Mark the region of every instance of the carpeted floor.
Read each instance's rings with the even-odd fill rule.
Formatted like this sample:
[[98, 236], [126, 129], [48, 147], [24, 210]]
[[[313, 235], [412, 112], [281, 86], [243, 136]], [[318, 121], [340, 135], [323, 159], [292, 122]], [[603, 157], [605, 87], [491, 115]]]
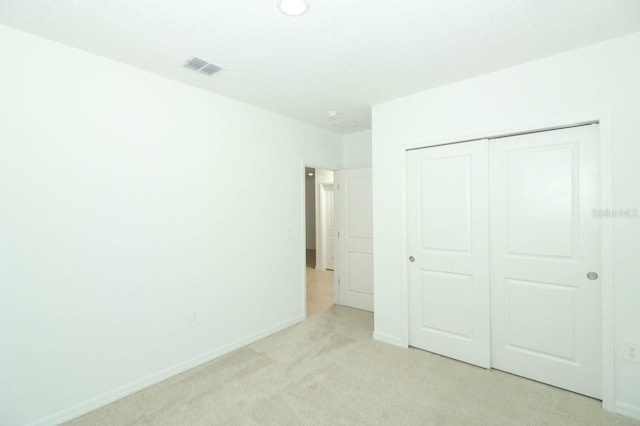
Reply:
[[416, 349], [402, 349], [372, 340], [373, 318], [371, 313], [337, 306], [302, 323], [72, 421], [70, 425], [319, 425], [363, 424], [414, 425], [640, 425], [638, 422], [605, 412], [599, 401], [494, 370], [489, 371]]

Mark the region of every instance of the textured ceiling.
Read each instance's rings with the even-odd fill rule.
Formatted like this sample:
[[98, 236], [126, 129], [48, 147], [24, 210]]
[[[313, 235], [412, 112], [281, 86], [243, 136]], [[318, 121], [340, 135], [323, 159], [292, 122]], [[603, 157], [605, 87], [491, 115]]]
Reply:
[[[0, 0], [0, 22], [33, 33], [219, 94], [243, 101], [343, 134], [370, 128], [370, 106], [412, 93], [634, 32], [640, 31], [640, 1], [632, 0], [311, 0], [308, 14], [294, 18], [281, 15], [274, 0], [157, 0]], [[181, 64], [193, 55], [223, 67], [223, 71], [211, 77], [187, 70]], [[326, 116], [329, 110], [341, 111], [340, 119], [332, 121]], [[346, 129], [334, 125], [341, 121], [352, 122]]]

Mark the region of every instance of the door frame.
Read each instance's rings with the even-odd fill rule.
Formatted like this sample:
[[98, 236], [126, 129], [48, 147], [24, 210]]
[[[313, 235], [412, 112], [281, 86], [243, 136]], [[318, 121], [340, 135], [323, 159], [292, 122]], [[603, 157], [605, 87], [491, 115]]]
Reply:
[[[399, 288], [404, 292], [402, 299], [404, 303], [404, 333], [398, 346], [409, 347], [409, 276], [406, 261], [408, 256], [407, 183], [407, 151], [417, 149], [488, 138], [564, 128], [595, 121], [599, 124], [598, 141], [600, 170], [601, 196], [600, 209], [613, 209], [612, 190], [612, 158], [611, 115], [609, 110], [601, 110], [588, 115], [570, 116], [563, 119], [526, 123], [511, 127], [481, 129], [476, 132], [451, 135], [435, 139], [418, 139], [408, 140], [398, 147], [398, 155], [402, 177], [400, 190], [402, 198], [401, 207], [402, 247], [398, 261], [404, 265], [402, 280], [404, 285]], [[613, 250], [613, 222], [603, 220], [601, 224], [601, 304], [602, 326], [602, 405], [605, 410], [616, 411], [615, 402], [615, 338], [614, 305]]]
[[[375, 290], [372, 284], [371, 303], [362, 300], [356, 301], [346, 300], [352, 283], [349, 272], [351, 268], [348, 261], [349, 253], [359, 253], [351, 248], [353, 244], [352, 231], [348, 223], [348, 217], [353, 216], [353, 212], [349, 213], [349, 202], [353, 194], [358, 194], [358, 190], [350, 190], [350, 179], [363, 177], [368, 180], [368, 184], [372, 186], [373, 172], [372, 167], [358, 167], [356, 168], [345, 168], [337, 170], [334, 175], [334, 223], [336, 236], [335, 240], [334, 254], [335, 260], [334, 287], [335, 303], [341, 305], [374, 313], [375, 309]], [[371, 249], [372, 261], [371, 271], [373, 274], [373, 232], [371, 238], [371, 248], [364, 248], [365, 252], [360, 254], [368, 254]], [[366, 216], [370, 214], [373, 221], [373, 211], [367, 211]]]
[[[329, 226], [328, 205], [328, 194], [329, 190], [333, 191], [334, 183], [321, 183], [315, 188], [320, 190], [316, 192], [316, 246], [317, 254], [316, 269], [328, 270], [328, 252], [329, 240], [327, 234]], [[334, 169], [334, 182], [336, 172]], [[335, 192], [334, 194], [334, 206], [335, 204]], [[334, 247], [334, 259], [335, 257], [335, 245]], [[335, 270], [335, 262], [332, 270]], [[334, 209], [334, 216], [335, 214], [335, 207]]]

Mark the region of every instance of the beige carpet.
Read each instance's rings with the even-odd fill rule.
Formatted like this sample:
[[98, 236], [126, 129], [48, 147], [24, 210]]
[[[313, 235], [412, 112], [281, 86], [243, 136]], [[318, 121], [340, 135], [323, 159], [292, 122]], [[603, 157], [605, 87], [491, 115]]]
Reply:
[[335, 306], [298, 325], [114, 403], [69, 423], [73, 425], [326, 425], [354, 424], [418, 425], [636, 425], [640, 423], [603, 411], [599, 401], [497, 371], [489, 371], [418, 350], [399, 348], [371, 340], [373, 317], [371, 313]]

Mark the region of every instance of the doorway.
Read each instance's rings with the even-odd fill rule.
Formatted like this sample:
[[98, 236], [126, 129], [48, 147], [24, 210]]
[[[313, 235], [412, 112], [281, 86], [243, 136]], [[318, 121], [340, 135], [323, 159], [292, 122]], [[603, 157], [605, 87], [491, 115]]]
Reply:
[[335, 298], [334, 291], [334, 274], [333, 270], [334, 258], [333, 252], [334, 246], [333, 236], [334, 224], [333, 212], [334, 208], [333, 187], [333, 171], [319, 168], [305, 167], [304, 177], [305, 187], [305, 228], [306, 242], [305, 247], [306, 253], [305, 257], [306, 313], [307, 318], [314, 316], [328, 310], [333, 306]]

